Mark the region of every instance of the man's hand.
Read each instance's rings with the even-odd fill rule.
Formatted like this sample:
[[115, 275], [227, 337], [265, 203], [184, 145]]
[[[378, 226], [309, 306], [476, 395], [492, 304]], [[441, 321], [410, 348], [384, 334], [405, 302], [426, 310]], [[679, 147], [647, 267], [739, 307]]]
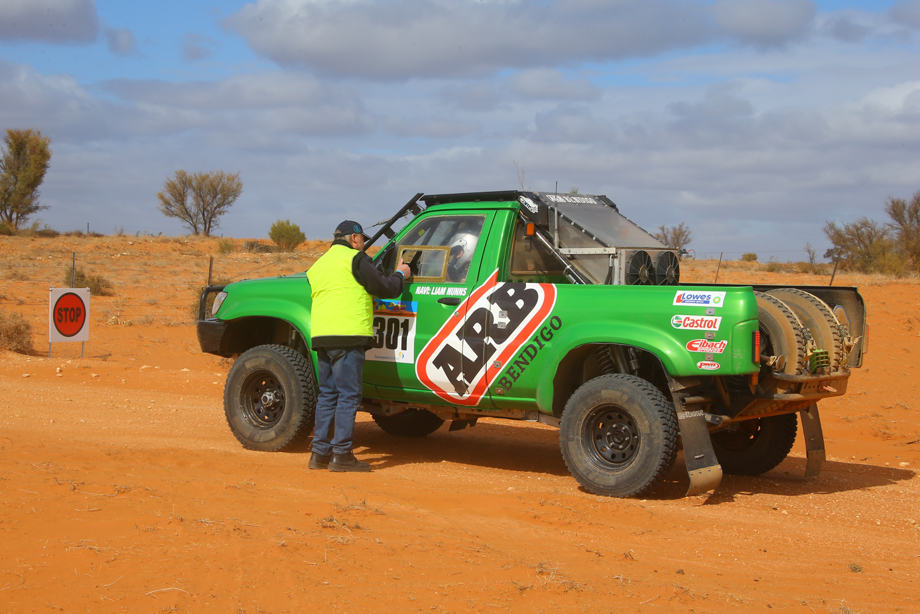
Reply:
[[396, 270], [402, 273], [405, 279], [410, 279], [412, 275], [411, 269], [406, 263], [401, 263], [397, 266]]

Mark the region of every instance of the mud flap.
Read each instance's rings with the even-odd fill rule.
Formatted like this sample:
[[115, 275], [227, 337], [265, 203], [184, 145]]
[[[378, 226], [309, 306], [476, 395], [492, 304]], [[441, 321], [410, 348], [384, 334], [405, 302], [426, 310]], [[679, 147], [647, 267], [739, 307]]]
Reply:
[[813, 404], [808, 408], [799, 412], [806, 449], [806, 459], [805, 478], [814, 478], [819, 474], [826, 460], [826, 456], [822, 429], [817, 404]]
[[722, 480], [722, 470], [712, 446], [710, 435], [704, 411], [677, 411], [679, 427], [683, 446], [686, 467], [690, 480], [690, 484], [686, 495], [693, 495], [716, 489]]

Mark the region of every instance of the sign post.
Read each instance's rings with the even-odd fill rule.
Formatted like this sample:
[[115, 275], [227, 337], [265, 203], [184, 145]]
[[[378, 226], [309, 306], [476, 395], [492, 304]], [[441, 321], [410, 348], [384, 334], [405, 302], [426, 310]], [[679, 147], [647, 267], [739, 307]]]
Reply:
[[84, 355], [85, 343], [89, 338], [89, 320], [90, 292], [89, 288], [51, 288], [49, 295], [49, 357], [51, 357], [51, 343], [56, 342], [66, 342], [81, 341], [81, 359]]

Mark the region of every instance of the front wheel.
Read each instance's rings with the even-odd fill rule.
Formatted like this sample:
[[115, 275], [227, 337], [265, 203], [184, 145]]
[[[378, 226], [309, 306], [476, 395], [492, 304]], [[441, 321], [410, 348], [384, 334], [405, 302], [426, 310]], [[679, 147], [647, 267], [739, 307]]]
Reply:
[[678, 425], [673, 406], [658, 389], [644, 379], [626, 374], [608, 374], [591, 379], [576, 390], [566, 404], [560, 427], [560, 445], [563, 458], [570, 472], [586, 491], [604, 496], [625, 497], [634, 496], [648, 489], [674, 461], [678, 440]]
[[261, 345], [244, 352], [235, 362], [228, 375], [224, 393], [225, 415], [232, 432], [245, 448], [264, 451], [278, 451], [294, 447], [305, 439], [312, 431], [316, 397], [316, 383], [312, 366], [302, 354], [290, 347], [279, 345]]
[[711, 437], [713, 448], [725, 473], [740, 475], [759, 475], [772, 469], [785, 459], [793, 445], [797, 430], [797, 416], [793, 413], [745, 421], [731, 425], [727, 429], [713, 433]]

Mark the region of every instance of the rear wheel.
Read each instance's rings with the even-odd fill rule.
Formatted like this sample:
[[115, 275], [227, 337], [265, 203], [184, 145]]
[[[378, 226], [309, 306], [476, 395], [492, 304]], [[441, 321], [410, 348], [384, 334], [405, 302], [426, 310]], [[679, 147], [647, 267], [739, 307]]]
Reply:
[[774, 371], [792, 375], [806, 372], [806, 342], [805, 331], [795, 313], [782, 301], [772, 295], [760, 292], [755, 292], [758, 308], [759, 325], [761, 336], [761, 355], [768, 358], [768, 367]]
[[315, 376], [311, 365], [304, 355], [289, 347], [278, 345], [261, 345], [244, 352], [235, 362], [228, 375], [224, 393], [225, 416], [234, 435], [248, 450], [277, 451], [293, 447], [302, 442], [312, 431], [316, 397]]
[[731, 425], [723, 430], [711, 434], [713, 447], [723, 471], [728, 474], [751, 475], [759, 475], [772, 469], [785, 459], [793, 445], [797, 430], [797, 416], [793, 413], [740, 422]]
[[608, 374], [591, 379], [576, 390], [566, 404], [560, 427], [560, 445], [563, 458], [570, 472], [587, 491], [604, 496], [628, 497], [641, 493], [651, 486], [673, 462], [677, 450], [678, 426], [673, 406], [658, 389], [645, 380], [628, 374]]
[[443, 423], [442, 419], [436, 415], [426, 410], [416, 409], [409, 409], [400, 413], [391, 415], [372, 414], [373, 419], [378, 426], [388, 434], [405, 437], [424, 437], [438, 429]]

